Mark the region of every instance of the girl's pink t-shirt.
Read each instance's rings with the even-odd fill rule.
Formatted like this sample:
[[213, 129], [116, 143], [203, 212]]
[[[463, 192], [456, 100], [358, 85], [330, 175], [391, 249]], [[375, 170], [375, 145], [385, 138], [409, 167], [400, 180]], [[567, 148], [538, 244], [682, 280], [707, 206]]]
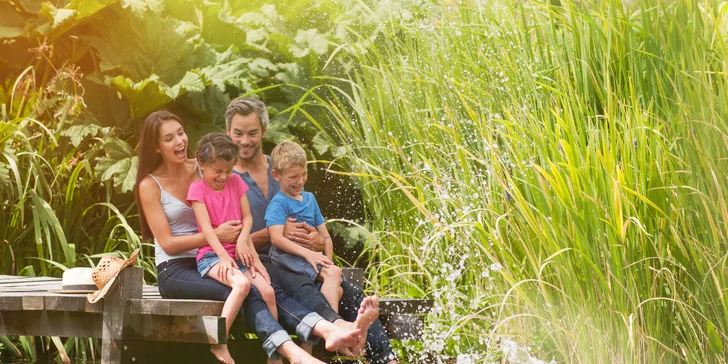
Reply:
[[[216, 191], [207, 184], [202, 179], [191, 184], [188, 191], [187, 201], [191, 204], [192, 201], [197, 201], [205, 203], [212, 227], [216, 228], [220, 225], [228, 221], [235, 220], [242, 220], [242, 215], [240, 201], [249, 188], [239, 175], [233, 173], [225, 184], [222, 191]], [[223, 246], [230, 256], [235, 260], [235, 250], [236, 242], [221, 242]], [[198, 249], [197, 256], [197, 262], [208, 252], [214, 252], [211, 246], [207, 245]], [[200, 226], [198, 220], [198, 228], [201, 232]]]

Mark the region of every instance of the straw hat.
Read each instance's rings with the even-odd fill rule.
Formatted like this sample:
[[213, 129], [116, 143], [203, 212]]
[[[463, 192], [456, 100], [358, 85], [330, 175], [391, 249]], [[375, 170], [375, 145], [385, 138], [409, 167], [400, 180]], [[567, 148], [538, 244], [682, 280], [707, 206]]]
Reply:
[[61, 290], [48, 290], [52, 293], [73, 294], [84, 294], [94, 292], [97, 288], [92, 278], [92, 268], [82, 268], [72, 268], [65, 271], [62, 276]]
[[93, 268], [92, 274], [92, 278], [98, 290], [88, 295], [87, 298], [90, 303], [95, 303], [105, 296], [113, 285], [120, 271], [128, 266], [133, 265], [136, 260], [139, 250], [140, 249], [136, 249], [127, 260], [115, 257], [107, 256], [103, 257], [95, 268]]

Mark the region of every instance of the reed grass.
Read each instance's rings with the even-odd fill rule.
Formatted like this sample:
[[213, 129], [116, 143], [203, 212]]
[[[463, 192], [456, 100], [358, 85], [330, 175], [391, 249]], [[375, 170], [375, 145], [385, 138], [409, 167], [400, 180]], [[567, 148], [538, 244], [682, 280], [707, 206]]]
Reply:
[[362, 186], [365, 207], [373, 227], [368, 244], [371, 260], [369, 276], [373, 291], [386, 295], [434, 297], [438, 306], [429, 319], [424, 356], [459, 357], [458, 361], [505, 360], [522, 363], [535, 358], [574, 363], [726, 362], [724, 344], [728, 330], [728, 270], [726, 260], [728, 173], [728, 64], [726, 4], [718, 1], [641, 1], [513, 1], [487, 4], [447, 2], [439, 16], [413, 25], [392, 22], [349, 79], [349, 90], [334, 86], [314, 91], [296, 107], [326, 106], [331, 120], [319, 121], [332, 138], [345, 147], [343, 156], [333, 161], [331, 170], [355, 176]]

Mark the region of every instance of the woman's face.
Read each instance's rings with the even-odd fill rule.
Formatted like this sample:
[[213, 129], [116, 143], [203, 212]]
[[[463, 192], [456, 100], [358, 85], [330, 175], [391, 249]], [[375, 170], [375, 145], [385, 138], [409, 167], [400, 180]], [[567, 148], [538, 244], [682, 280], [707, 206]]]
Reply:
[[162, 157], [163, 161], [174, 163], [180, 163], [187, 160], [187, 151], [188, 139], [183, 127], [177, 120], [166, 120], [160, 125], [157, 143], [158, 143], [157, 151]]

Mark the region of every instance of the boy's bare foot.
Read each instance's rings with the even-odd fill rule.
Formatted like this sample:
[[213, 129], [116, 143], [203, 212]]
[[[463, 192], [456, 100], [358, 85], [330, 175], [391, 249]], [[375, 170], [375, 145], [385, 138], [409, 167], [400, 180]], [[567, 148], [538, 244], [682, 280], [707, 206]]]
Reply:
[[359, 345], [361, 334], [361, 330], [357, 328], [352, 328], [348, 329], [337, 326], [332, 326], [334, 328], [326, 338], [325, 345], [326, 350], [331, 352], [338, 351], [347, 356], [351, 356], [351, 351], [347, 348], [356, 347]]
[[369, 328], [379, 315], [379, 300], [375, 295], [370, 297], [365, 297], [358, 311], [358, 316], [354, 323], [355, 327], [360, 329], [363, 336], [358, 345], [352, 348], [355, 354], [362, 355], [363, 353], [366, 341], [366, 336]]
[[211, 345], [210, 350], [220, 362], [227, 364], [233, 364], [235, 363], [228, 350], [227, 345], [223, 344], [218, 344], [214, 345]]

